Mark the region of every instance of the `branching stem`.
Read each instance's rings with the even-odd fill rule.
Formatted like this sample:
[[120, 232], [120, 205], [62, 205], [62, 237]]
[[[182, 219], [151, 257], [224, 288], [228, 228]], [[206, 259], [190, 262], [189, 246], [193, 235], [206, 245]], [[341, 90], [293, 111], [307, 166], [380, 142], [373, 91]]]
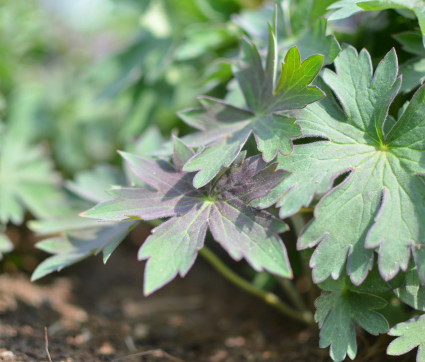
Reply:
[[221, 274], [228, 280], [240, 288], [264, 301], [266, 303], [275, 308], [283, 314], [300, 322], [311, 326], [314, 322], [313, 317], [311, 312], [307, 310], [303, 311], [299, 311], [292, 308], [282, 301], [278, 296], [273, 293], [265, 291], [255, 286], [238, 275], [229, 268], [210, 250], [206, 246], [198, 252]]

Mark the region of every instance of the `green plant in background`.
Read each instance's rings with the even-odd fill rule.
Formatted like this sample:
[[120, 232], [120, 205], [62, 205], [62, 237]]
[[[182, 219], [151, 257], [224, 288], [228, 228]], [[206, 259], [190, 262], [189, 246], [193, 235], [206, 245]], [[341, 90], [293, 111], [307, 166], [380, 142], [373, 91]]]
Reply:
[[[356, 336], [364, 330], [373, 335], [397, 336], [389, 345], [386, 353], [397, 356], [419, 346], [417, 361], [423, 361], [425, 295], [424, 236], [425, 105], [424, 30], [425, 1], [413, 1], [279, 1], [259, 7], [240, 1], [184, 1], [176, 4], [163, 1], [126, 5], [139, 7], [139, 33], [128, 47], [98, 65], [72, 90], [66, 90], [69, 100], [47, 101], [41, 96], [43, 85], [20, 87], [18, 92], [11, 91], [16, 80], [11, 76], [2, 90], [8, 105], [1, 147], [1, 222], [22, 223], [24, 208], [38, 218], [28, 223], [32, 230], [47, 238], [36, 245], [52, 255], [34, 270], [33, 280], [102, 251], [104, 263], [139, 220], [148, 220], [155, 227], [138, 252], [138, 259], [145, 260], [144, 291], [147, 296], [178, 276], [186, 276], [199, 253], [230, 281], [303, 324], [319, 323], [321, 347], [330, 347], [330, 357], [337, 362], [357, 355]], [[215, 254], [214, 238], [236, 262], [244, 258], [256, 273], [253, 278], [237, 274]], [[52, 152], [58, 168], [74, 178], [56, 185], [48, 157], [31, 151], [41, 139]], [[310, 293], [315, 299], [315, 314], [289, 279], [311, 278]], [[29, 120], [52, 118], [69, 121], [52, 127], [59, 136], [49, 135]], [[335, 40], [352, 42], [358, 48], [370, 43], [371, 31], [386, 35], [378, 48], [358, 49]], [[124, 149], [124, 171], [118, 171], [111, 147]], [[298, 253], [285, 250], [290, 241], [288, 224], [296, 235]], [[168, 137], [175, 126], [179, 132], [167, 143], [154, 124]], [[10, 250], [10, 242], [0, 237], [0, 253]], [[76, 73], [65, 71], [59, 78], [64, 85]], [[77, 171], [105, 160], [116, 165], [95, 165], [91, 171]], [[202, 93], [201, 108], [195, 108], [195, 96]], [[236, 45], [242, 34], [246, 34], [237, 55]], [[84, 130], [83, 144], [75, 135]], [[375, 344], [364, 356], [380, 347]], [[284, 292], [288, 303], [278, 295]]]

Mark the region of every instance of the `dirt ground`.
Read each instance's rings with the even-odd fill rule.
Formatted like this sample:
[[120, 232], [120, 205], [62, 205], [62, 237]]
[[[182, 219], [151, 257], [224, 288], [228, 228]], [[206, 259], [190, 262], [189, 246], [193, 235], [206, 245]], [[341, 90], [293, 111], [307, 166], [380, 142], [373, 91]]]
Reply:
[[[66, 270], [35, 283], [29, 282], [29, 274], [21, 272], [0, 274], [0, 361], [49, 361], [49, 354], [52, 361], [170, 361], [175, 362], [188, 361], [225, 362], [250, 361], [290, 361], [311, 362], [329, 361], [328, 349], [318, 349], [318, 330], [303, 326], [284, 317], [255, 298], [237, 289], [219, 275], [200, 258], [185, 279], [178, 278], [158, 292], [147, 298], [142, 295], [143, 263], [136, 262], [137, 246], [130, 243], [123, 243], [111, 257], [107, 264], [103, 265], [99, 257], [93, 257]], [[413, 359], [414, 354], [401, 358], [390, 358], [384, 354], [385, 345], [370, 356], [361, 353], [366, 344], [371, 344], [375, 341], [364, 338], [358, 341], [359, 347], [358, 361], [407, 361]]]

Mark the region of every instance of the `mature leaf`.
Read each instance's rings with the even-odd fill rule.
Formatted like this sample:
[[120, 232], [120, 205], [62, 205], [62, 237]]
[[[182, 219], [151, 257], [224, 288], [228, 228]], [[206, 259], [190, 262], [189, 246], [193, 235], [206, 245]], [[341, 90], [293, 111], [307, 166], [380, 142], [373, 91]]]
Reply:
[[181, 118], [189, 124], [203, 131], [204, 135], [195, 144], [196, 138], [192, 136], [186, 142], [192, 146], [206, 145], [183, 166], [185, 171], [199, 171], [194, 179], [194, 185], [198, 188], [204, 186], [215, 177], [220, 169], [229, 166], [237, 157], [250, 135], [254, 134], [258, 148], [262, 152], [263, 158], [266, 162], [271, 161], [277, 153], [290, 154], [292, 150], [291, 138], [299, 136], [301, 132], [294, 119], [285, 117], [277, 112], [287, 111], [291, 109], [300, 108], [321, 98], [323, 94], [318, 88], [309, 85], [321, 68], [323, 57], [318, 55], [311, 56], [302, 63], [297, 48], [293, 47], [286, 54], [279, 79], [275, 86], [278, 60], [276, 40], [274, 32], [270, 27], [269, 34], [269, 45], [265, 68], [263, 68], [261, 57], [255, 45], [247, 40], [243, 41], [239, 62], [233, 67], [234, 74], [243, 93], [248, 109], [238, 108], [219, 100], [211, 98], [201, 98], [204, 108], [188, 110], [180, 113]]
[[315, 209], [315, 219], [308, 224], [298, 241], [298, 249], [317, 247], [310, 261], [315, 282], [321, 282], [329, 277], [338, 278], [347, 260], [347, 272], [354, 284], [359, 285], [365, 278], [373, 263], [373, 249], [378, 248], [380, 273], [385, 280], [391, 280], [400, 270], [406, 270], [411, 252], [413, 252], [421, 278], [425, 280], [425, 268], [421, 246], [425, 235], [423, 220], [425, 216], [425, 188], [421, 174], [425, 171], [425, 143], [424, 138], [425, 86], [418, 90], [396, 123], [388, 115], [388, 109], [400, 86], [400, 80], [397, 76], [397, 59], [394, 51], [390, 51], [373, 74], [369, 54], [364, 49], [359, 55], [352, 47], [346, 47], [335, 62], [336, 74], [325, 70], [324, 79], [338, 98], [343, 110], [336, 103], [330, 95], [322, 101], [297, 112], [298, 121], [306, 136], [328, 138], [321, 141], [296, 146], [291, 157], [278, 157], [279, 168], [292, 172], [276, 190], [280, 190], [262, 202], [263, 206], [280, 196], [278, 203], [281, 218], [291, 215], [303, 206], [308, 206], [314, 196], [328, 192]]
[[398, 337], [390, 343], [386, 351], [388, 355], [394, 355], [398, 356], [406, 353], [419, 346], [416, 358], [417, 361], [425, 361], [425, 315], [420, 315], [422, 316], [412, 318], [405, 322], [398, 324], [389, 330], [389, 335]]
[[341, 361], [345, 359], [347, 354], [353, 360], [357, 352], [355, 327], [355, 323], [359, 324], [362, 328], [374, 335], [387, 332], [389, 328], [385, 318], [374, 310], [383, 308], [386, 304], [385, 300], [374, 295], [361, 292], [347, 280], [343, 277], [336, 281], [328, 280], [318, 286], [324, 290], [315, 303], [317, 310], [315, 314], [315, 318], [319, 325], [320, 329], [320, 347], [324, 348], [330, 346], [330, 356], [335, 361]]
[[336, 20], [345, 18], [362, 11], [370, 11], [390, 9], [406, 9], [411, 11], [417, 16], [422, 35], [423, 44], [425, 48], [425, 0], [340, 0], [328, 7], [329, 10], [336, 10], [327, 18], [330, 20]]
[[260, 155], [245, 159], [245, 153], [240, 154], [232, 167], [221, 174], [214, 184], [202, 189], [195, 189], [192, 184], [193, 174], [182, 172], [180, 167], [184, 159], [188, 157], [192, 151], [175, 138], [174, 154], [172, 158], [177, 164], [173, 165], [163, 160], [151, 160], [126, 153], [122, 153], [132, 172], [145, 183], [145, 187], [115, 189], [111, 190], [114, 200], [104, 202], [85, 212], [83, 216], [109, 221], [119, 221], [137, 218], [150, 219], [161, 217], [172, 217], [154, 230], [139, 250], [139, 259], [147, 260], [145, 275], [144, 293], [147, 295], [162, 287], [177, 275], [184, 276], [195, 261], [198, 250], [203, 247], [206, 231], [210, 229], [216, 241], [222, 245], [235, 260], [245, 258], [256, 271], [266, 270], [284, 277], [291, 277], [292, 273], [285, 248], [277, 234], [286, 230], [286, 225], [266, 212], [254, 209], [248, 206], [253, 199], [264, 196], [283, 179], [284, 173], [280, 171], [275, 171], [275, 165], [267, 166]]
[[22, 223], [24, 215], [24, 211], [28, 210], [36, 216], [41, 217], [47, 216], [60, 200], [60, 194], [57, 187], [59, 180], [58, 175], [53, 172], [51, 162], [44, 154], [42, 149], [29, 144], [19, 138], [13, 137], [13, 133], [9, 134], [0, 134], [0, 223], [6, 223], [10, 221], [16, 224]]

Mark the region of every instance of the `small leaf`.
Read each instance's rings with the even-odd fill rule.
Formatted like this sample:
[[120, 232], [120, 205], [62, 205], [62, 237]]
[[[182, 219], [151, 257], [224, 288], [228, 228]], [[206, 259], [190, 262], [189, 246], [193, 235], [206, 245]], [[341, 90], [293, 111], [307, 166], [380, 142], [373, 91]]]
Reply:
[[329, 280], [319, 286], [325, 290], [315, 302], [317, 310], [315, 314], [315, 319], [319, 324], [320, 330], [320, 347], [323, 348], [330, 346], [330, 356], [335, 361], [343, 361], [347, 355], [352, 359], [356, 357], [357, 349], [355, 326], [355, 322], [374, 336], [388, 331], [388, 324], [385, 318], [374, 310], [383, 308], [386, 304], [385, 300], [373, 295], [358, 292], [355, 287], [342, 278], [336, 281]]
[[398, 337], [390, 343], [386, 351], [388, 355], [393, 355], [398, 356], [406, 353], [419, 346], [416, 358], [417, 361], [425, 361], [425, 315], [422, 315], [408, 320], [408, 321], [398, 324], [389, 331], [388, 335]]

